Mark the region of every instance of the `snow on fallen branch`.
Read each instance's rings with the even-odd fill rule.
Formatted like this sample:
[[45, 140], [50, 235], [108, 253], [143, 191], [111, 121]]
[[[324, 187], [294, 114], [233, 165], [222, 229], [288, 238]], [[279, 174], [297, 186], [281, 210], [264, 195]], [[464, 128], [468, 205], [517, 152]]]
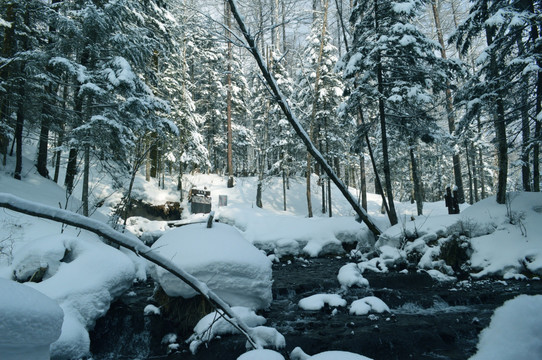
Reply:
[[20, 198], [10, 194], [0, 193], [0, 207], [28, 215], [51, 220], [90, 231], [117, 245], [124, 247], [153, 263], [167, 270], [180, 279], [205, 298], [214, 306], [224, 312], [231, 320], [232, 325], [236, 327], [248, 340], [252, 347], [256, 349], [261, 348], [260, 342], [253, 336], [254, 330], [247, 326], [242, 319], [233, 312], [230, 306], [225, 302], [202, 282], [166, 258], [152, 251], [152, 249], [140, 242], [128, 236], [118, 232], [106, 224], [69, 211], [48, 206]]
[[264, 60], [259, 52], [254, 39], [244, 22], [243, 18], [238, 10], [235, 0], [228, 0], [232, 13], [240, 29], [244, 36], [250, 51], [255, 59], [264, 77], [275, 97], [275, 100], [281, 108], [285, 116], [305, 145], [308, 151], [324, 170], [356, 212], [359, 217], [367, 226], [372, 233], [377, 237], [382, 233], [381, 229], [372, 221], [366, 211], [361, 207], [342, 181], [336, 174], [312, 142], [309, 136], [299, 122], [290, 107], [286, 98], [278, 86], [277, 82], [269, 71]]

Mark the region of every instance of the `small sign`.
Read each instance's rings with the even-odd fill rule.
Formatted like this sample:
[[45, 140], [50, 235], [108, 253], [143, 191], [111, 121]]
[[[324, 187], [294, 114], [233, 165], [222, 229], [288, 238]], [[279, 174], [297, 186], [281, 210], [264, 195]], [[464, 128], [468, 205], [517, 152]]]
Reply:
[[222, 206], [227, 206], [227, 195], [219, 195], [219, 207]]

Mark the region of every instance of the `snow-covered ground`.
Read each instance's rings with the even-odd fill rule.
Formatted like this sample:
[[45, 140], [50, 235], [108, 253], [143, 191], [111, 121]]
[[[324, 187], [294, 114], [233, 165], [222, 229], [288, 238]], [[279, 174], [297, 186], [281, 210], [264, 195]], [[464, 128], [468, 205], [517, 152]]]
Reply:
[[[282, 183], [278, 178], [266, 179], [263, 189], [263, 210], [255, 206], [256, 178], [238, 178], [234, 188], [227, 188], [226, 178], [215, 175], [184, 175], [184, 189], [205, 187], [211, 191], [213, 209], [219, 221], [236, 227], [239, 238], [254, 246], [267, 254], [268, 258], [257, 252], [265, 264], [255, 268], [263, 274], [271, 259], [276, 261], [285, 256], [316, 256], [343, 251], [342, 243], [358, 243], [358, 248], [350, 253], [350, 263], [338, 273], [338, 281], [344, 288], [369, 285], [362, 274], [367, 271], [412, 271], [412, 264], [419, 271], [426, 271], [438, 279], [453, 281], [457, 272], [448, 255], [451, 249], [468, 256], [459, 269], [476, 278], [491, 276], [522, 279], [538, 279], [542, 273], [542, 193], [511, 194], [508, 205], [498, 205], [493, 197], [471, 206], [463, 206], [459, 215], [448, 215], [443, 202], [424, 203], [425, 216], [415, 216], [415, 204], [397, 203], [400, 221], [398, 225], [390, 227], [385, 215], [380, 214], [380, 198], [369, 194], [369, 214], [380, 227], [387, 229], [376, 242], [365, 226], [356, 222], [349, 204], [333, 189], [333, 218], [319, 212], [320, 190], [315, 181], [312, 190], [315, 218], [307, 218], [305, 184], [303, 179], [291, 179], [286, 201], [287, 211], [283, 210]], [[111, 302], [133, 282], [146, 276], [146, 264], [138, 257], [104, 245], [97, 236], [82, 230], [0, 209], [0, 277], [13, 280], [15, 275], [21, 282], [40, 275], [43, 280], [35, 284], [25, 283], [57, 302], [65, 313], [60, 339], [50, 347], [54, 358], [80, 358], [89, 352], [88, 332], [95, 320], [106, 312]], [[76, 198], [80, 191], [79, 185], [69, 200], [62, 188], [36, 174], [30, 161], [25, 161], [22, 181], [13, 180], [7, 170], [0, 167], [0, 191], [43, 204], [78, 211], [81, 204]], [[176, 179], [167, 177], [162, 190], [155, 181], [147, 182], [139, 175], [134, 186], [134, 197], [156, 204], [179, 200]], [[103, 205], [91, 217], [104, 222], [122, 195], [107, 176], [94, 176], [99, 182], [91, 184], [94, 202], [103, 201]], [[495, 320], [481, 339], [479, 355], [498, 341], [490, 330], [503, 327], [512, 332], [525, 329], [520, 306], [507, 305], [506, 316], [495, 314]], [[165, 222], [151, 222], [138, 218], [130, 220], [128, 229], [138, 235], [151, 231], [157, 235], [164, 233], [166, 238], [178, 230], [170, 230]], [[387, 311], [387, 306], [376, 299], [361, 299], [349, 308], [353, 314], [369, 311]], [[340, 299], [327, 295], [305, 301], [308, 308]], [[540, 349], [541, 339], [522, 338], [532, 342], [527, 349]], [[203, 215], [190, 215], [185, 212], [182, 217], [191, 221], [205, 220]], [[270, 333], [268, 328], [258, 326], [261, 332], [275, 337], [275, 345], [281, 341], [277, 334]], [[264, 352], [248, 354], [243, 359], [264, 359]], [[264, 281], [245, 285], [257, 286], [265, 292], [270, 283]], [[534, 322], [542, 323], [542, 315], [536, 311], [529, 313]], [[228, 206], [218, 207], [219, 195], [227, 195]], [[203, 264], [206, 259], [204, 251], [191, 259]], [[310, 358], [300, 350], [290, 357], [304, 359]], [[192, 238], [198, 235], [178, 231], [179, 238]], [[311, 358], [327, 359], [338, 354], [321, 354]], [[279, 358], [280, 354], [265, 352], [269, 359]], [[363, 359], [362, 355], [342, 354], [353, 359]], [[524, 296], [529, 304], [540, 300]], [[511, 322], [517, 312], [519, 321]], [[237, 261], [233, 256], [229, 261], [232, 265]], [[253, 310], [259, 305], [248, 304]], [[7, 169], [12, 169], [11, 157]]]

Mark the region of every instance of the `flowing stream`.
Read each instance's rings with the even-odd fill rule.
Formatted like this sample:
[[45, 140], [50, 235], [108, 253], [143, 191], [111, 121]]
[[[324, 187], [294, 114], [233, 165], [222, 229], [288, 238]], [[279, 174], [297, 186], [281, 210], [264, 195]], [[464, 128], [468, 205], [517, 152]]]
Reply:
[[[475, 352], [479, 332], [489, 324], [493, 311], [507, 300], [521, 294], [542, 294], [542, 281], [509, 281], [495, 280], [463, 281], [452, 283], [437, 282], [424, 272], [396, 273], [364, 273], [370, 284], [367, 288], [341, 289], [336, 277], [340, 267], [351, 261], [345, 257], [328, 257], [309, 259], [294, 259], [273, 265], [273, 292], [274, 300], [270, 308], [261, 314], [267, 318], [267, 326], [274, 327], [285, 336], [287, 347], [281, 350], [285, 358], [297, 345], [310, 355], [331, 349], [355, 352], [377, 360], [412, 359], [467, 359]], [[154, 285], [149, 282], [137, 285], [113, 304], [107, 315], [98, 321], [91, 335], [91, 348], [93, 360], [126, 359], [151, 359], [204, 360], [209, 359], [234, 360], [245, 351], [245, 339], [239, 335], [227, 336], [214, 340], [207, 346], [201, 346], [196, 355], [191, 355], [183, 338], [177, 338], [178, 351], [167, 355], [167, 345], [162, 342], [166, 334], [177, 333], [175, 324], [156, 315], [144, 315], [144, 307], [153, 303], [152, 297]], [[300, 299], [318, 293], [338, 293], [349, 303], [345, 308], [325, 308], [320, 311], [303, 311], [297, 305]], [[370, 295], [378, 296], [391, 308], [391, 313], [359, 316], [349, 314], [348, 306], [355, 300]]]

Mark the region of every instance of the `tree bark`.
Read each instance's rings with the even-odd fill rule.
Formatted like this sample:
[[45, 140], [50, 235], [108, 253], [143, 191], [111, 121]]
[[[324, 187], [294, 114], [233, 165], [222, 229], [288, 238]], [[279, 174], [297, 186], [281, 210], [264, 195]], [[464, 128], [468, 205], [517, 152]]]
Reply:
[[225, 2], [225, 15], [227, 28], [226, 33], [228, 58], [227, 69], [227, 158], [228, 178], [227, 187], [230, 188], [234, 187], [232, 152], [232, 69], [231, 65], [232, 59], [232, 44], [230, 40], [231, 22], [231, 11], [227, 2]]
[[90, 161], [90, 145], [85, 143], [84, 150], [84, 158], [83, 173], [82, 196], [81, 201], [82, 199], [82, 211], [84, 216], [89, 217], [89, 183]]
[[359, 205], [356, 200], [349, 192], [342, 181], [338, 178], [329, 165], [317, 150], [307, 134], [300, 124], [289, 106], [287, 101], [278, 86], [275, 80], [271, 75], [265, 63], [258, 50], [253, 37], [248, 30], [244, 22], [237, 9], [235, 0], [228, 0], [233, 14], [248, 45], [249, 49], [256, 61], [277, 102], [296, 133], [301, 139], [307, 148], [308, 151], [321, 166], [323, 167], [327, 174], [339, 189], [356, 212], [360, 220], [364, 222], [372, 233], [377, 237], [383, 232], [379, 228], [370, 218], [365, 211]]
[[17, 110], [16, 115], [16, 122], [15, 135], [14, 133], [16, 144], [16, 162], [14, 174], [14, 178], [21, 181], [22, 165], [22, 148], [23, 144], [22, 137], [24, 122], [24, 108], [25, 88], [24, 82], [19, 85], [19, 97]]
[[[463, 185], [460, 159], [459, 154], [454, 152], [452, 157], [453, 163], [453, 168], [455, 184], [457, 188], [458, 200], [460, 204], [465, 202], [464, 190]], [[451, 136], [455, 136], [455, 119], [453, 107], [453, 100], [450, 81], [447, 78], [446, 83], [446, 89], [445, 93], [446, 101], [446, 106], [449, 132]], [[446, 49], [440, 21], [440, 17], [437, 5], [437, 0], [430, 1], [431, 2], [437, 34], [438, 40], [441, 46], [441, 56], [443, 59], [447, 59]]]
[[416, 159], [414, 151], [414, 144], [410, 143], [409, 150], [412, 172], [412, 178], [414, 185], [413, 187], [414, 191], [414, 198], [416, 202], [417, 210], [417, 215], [423, 215], [423, 200], [421, 183], [420, 176]]
[[[389, 161], [388, 140], [387, 138], [386, 121], [384, 99], [384, 84], [382, 64], [380, 56], [378, 54], [376, 69], [377, 74], [378, 90], [379, 97], [378, 101], [379, 105], [379, 114], [381, 130], [381, 143], [383, 155], [383, 168], [389, 209], [388, 214], [389, 221], [392, 226], [398, 223], [398, 220], [394, 204], [391, 177], [391, 171]], [[378, 1], [375, 1], [375, 27], [379, 28], [378, 19]]]

